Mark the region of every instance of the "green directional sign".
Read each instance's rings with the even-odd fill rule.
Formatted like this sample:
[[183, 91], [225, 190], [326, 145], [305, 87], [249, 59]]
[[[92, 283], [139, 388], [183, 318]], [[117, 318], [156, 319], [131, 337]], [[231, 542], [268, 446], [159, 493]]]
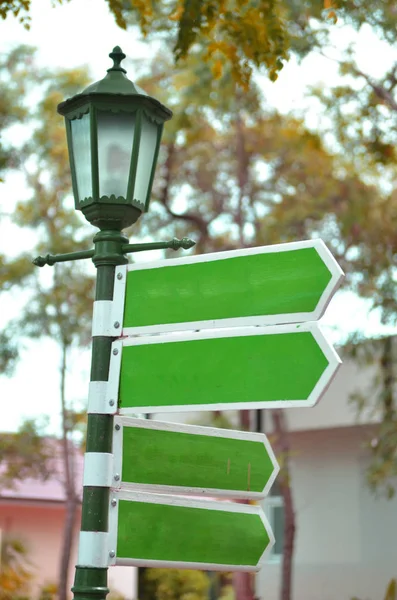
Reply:
[[[115, 281], [113, 322], [122, 323], [122, 335], [130, 334], [251, 325], [264, 325], [317, 320], [321, 317], [330, 299], [343, 278], [343, 272], [321, 239], [308, 241], [225, 252], [118, 267]], [[114, 335], [120, 335], [119, 329]]]
[[193, 500], [157, 494], [120, 492], [111, 494], [110, 509], [110, 556], [114, 556], [112, 564], [141, 566], [198, 568], [208, 570], [220, 570], [257, 571], [261, 566], [267, 552], [274, 543], [273, 533], [260, 507], [236, 503], [199, 500]]
[[340, 358], [326, 340], [315, 323], [297, 325], [287, 325], [275, 327], [253, 327], [237, 330], [147, 336], [125, 339], [114, 342], [107, 393], [110, 401], [118, 399], [119, 414], [132, 414], [142, 412], [159, 412], [181, 410], [217, 410], [253, 408], [267, 408], [299, 406], [313, 406], [324, 392], [340, 364]]
[[114, 464], [114, 480], [118, 486], [124, 489], [183, 494], [190, 493], [220, 497], [253, 498], [262, 498], [266, 496], [279, 470], [274, 454], [267, 439], [264, 434], [200, 427], [125, 417], [116, 417], [113, 440]]

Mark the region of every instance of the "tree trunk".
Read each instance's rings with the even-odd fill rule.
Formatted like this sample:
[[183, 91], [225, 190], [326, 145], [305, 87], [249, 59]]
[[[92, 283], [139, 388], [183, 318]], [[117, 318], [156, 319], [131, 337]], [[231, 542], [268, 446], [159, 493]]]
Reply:
[[249, 166], [248, 159], [245, 147], [245, 140], [243, 124], [240, 112], [238, 112], [236, 118], [235, 124], [236, 136], [236, 150], [237, 168], [238, 190], [238, 202], [235, 220], [238, 226], [239, 236], [239, 247], [245, 247], [244, 230], [244, 199], [249, 176]]
[[60, 370], [60, 387], [62, 430], [62, 460], [64, 476], [63, 480], [66, 500], [65, 506], [66, 512], [64, 524], [59, 576], [59, 585], [58, 596], [59, 600], [67, 600], [68, 594], [67, 588], [70, 563], [71, 548], [73, 541], [74, 526], [76, 521], [78, 500], [76, 495], [73, 463], [74, 459], [74, 449], [69, 447], [69, 442], [68, 437], [69, 427], [65, 393], [66, 367], [68, 345], [66, 341], [62, 345], [62, 352]]
[[71, 549], [73, 542], [73, 535], [76, 522], [78, 502], [76, 498], [68, 498], [66, 502], [66, 512], [63, 531], [62, 551], [61, 558], [59, 580], [59, 585], [58, 600], [67, 600], [68, 596], [68, 579], [70, 567], [70, 561]]
[[239, 412], [240, 426], [241, 430], [246, 431], [250, 431], [251, 429], [251, 411], [249, 410], [241, 410]]
[[254, 583], [254, 576], [252, 573], [242, 572], [234, 572], [233, 575], [233, 583], [235, 592], [235, 596], [236, 600], [255, 600]]
[[389, 336], [384, 339], [383, 350], [381, 360], [381, 368], [383, 383], [383, 417], [384, 421], [393, 420], [395, 411], [394, 406], [393, 390], [394, 386], [393, 359], [393, 336]]
[[295, 522], [295, 514], [291, 489], [290, 482], [289, 461], [290, 449], [284, 414], [281, 410], [272, 410], [272, 418], [275, 437], [276, 435], [275, 448], [276, 452], [281, 456], [282, 466], [278, 479], [284, 503], [285, 523], [281, 582], [281, 589], [280, 600], [291, 600], [292, 594], [292, 575], [294, 544], [296, 527]]
[[175, 152], [175, 143], [172, 142], [167, 145], [167, 157], [164, 164], [164, 183], [160, 193], [159, 200], [169, 215], [174, 219], [178, 219], [194, 226], [199, 233], [199, 238], [196, 243], [196, 251], [199, 253], [205, 250], [205, 246], [209, 238], [209, 222], [206, 222], [199, 212], [187, 212], [183, 214], [177, 213], [170, 208], [170, 187], [172, 179], [172, 174]]

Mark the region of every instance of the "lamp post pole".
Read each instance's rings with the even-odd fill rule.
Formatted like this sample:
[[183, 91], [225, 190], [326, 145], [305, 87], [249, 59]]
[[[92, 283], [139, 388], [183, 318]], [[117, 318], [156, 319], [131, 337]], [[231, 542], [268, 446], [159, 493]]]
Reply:
[[[128, 239], [119, 231], [100, 231], [94, 238], [95, 247], [93, 261], [97, 271], [95, 301], [111, 301], [113, 297], [113, 286], [116, 266], [129, 262], [122, 250], [122, 245], [127, 243]], [[83, 486], [83, 494], [81, 528], [82, 532], [108, 532], [109, 487]], [[90, 599], [104, 600], [109, 590], [107, 586], [107, 568], [78, 565], [76, 568], [74, 585], [72, 590], [77, 600]], [[112, 454], [112, 440], [113, 418], [111, 414], [88, 414], [87, 427], [86, 452], [91, 453]], [[92, 339], [92, 349], [90, 382], [107, 382], [108, 378], [112, 343], [114, 338], [95, 335]]]
[[[94, 311], [99, 302], [102, 306], [113, 301], [115, 267], [127, 263], [126, 253], [168, 248], [191, 248], [195, 243], [188, 239], [130, 245], [122, 230], [135, 222], [143, 212], [148, 210], [151, 190], [164, 121], [172, 117], [171, 111], [137, 87], [125, 75], [126, 71], [119, 65], [125, 56], [118, 46], [109, 54], [114, 63], [103, 80], [93, 84], [81, 93], [59, 105], [58, 112], [65, 116], [74, 197], [77, 209], [81, 210], [88, 221], [100, 229], [94, 238], [94, 249], [66, 254], [39, 256], [32, 262], [40, 267], [61, 262], [91, 258], [97, 270]], [[113, 337], [93, 332], [86, 448], [84, 472], [81, 529], [74, 585], [72, 589], [77, 600], [104, 600], [109, 591], [107, 582], [108, 546], [105, 542], [108, 531], [108, 518], [111, 481], [111, 471], [108, 467], [112, 452], [113, 415], [105, 410], [104, 402], [117, 403], [117, 399], [105, 399]]]

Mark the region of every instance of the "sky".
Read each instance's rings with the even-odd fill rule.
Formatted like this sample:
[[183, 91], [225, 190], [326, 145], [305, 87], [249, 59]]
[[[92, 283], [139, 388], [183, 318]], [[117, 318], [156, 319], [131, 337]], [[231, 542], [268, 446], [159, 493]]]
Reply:
[[[108, 54], [115, 45], [120, 45], [127, 56], [135, 59], [148, 60], [156, 48], [140, 41], [138, 32], [131, 30], [127, 32], [117, 28], [104, 0], [73, 0], [54, 9], [52, 0], [32, 0], [32, 27], [28, 32], [12, 17], [0, 22], [0, 54], [17, 45], [23, 43], [38, 47], [38, 65], [53, 67], [72, 68], [88, 64], [94, 81], [102, 78], [111, 64]], [[26, 341], [21, 348], [21, 358], [13, 377], [0, 377], [0, 396], [3, 408], [0, 421], [0, 431], [15, 430], [23, 417], [48, 417], [50, 432], [57, 431], [59, 426], [59, 382], [58, 375], [59, 355], [55, 341]], [[297, 109], [305, 114], [309, 125], [315, 128], [321, 116], [313, 102], [304, 97], [307, 85], [326, 85], [338, 82], [338, 70], [336, 62], [322, 56], [312, 56], [299, 65], [293, 60], [283, 69], [276, 83], [272, 83], [264, 77], [259, 78], [266, 100], [284, 113]], [[364, 327], [367, 335], [376, 335], [396, 330], [381, 328], [377, 312], [368, 313], [366, 302], [358, 301], [350, 292], [341, 291], [336, 294], [321, 322], [325, 333], [334, 344], [340, 341], [348, 334]], [[395, 58], [390, 49], [373, 36], [367, 27], [357, 37], [359, 66], [375, 77]], [[88, 388], [90, 353], [86, 351], [74, 351], [70, 361], [67, 393], [72, 402], [85, 406]], [[16, 201], [27, 196], [19, 174], [12, 174], [0, 188], [0, 212], [9, 212]], [[4, 219], [0, 224], [0, 251], [15, 254], [20, 247], [21, 239]], [[8, 319], [16, 315], [24, 302], [23, 295], [8, 297], [1, 296], [0, 326], [5, 326]], [[337, 27], [333, 38], [337, 48], [342, 49], [351, 39], [352, 31]], [[153, 254], [141, 253], [138, 260], [152, 260], [156, 258]], [[34, 240], [24, 233], [27, 246]], [[135, 75], [129, 68], [128, 75], [133, 80]]]

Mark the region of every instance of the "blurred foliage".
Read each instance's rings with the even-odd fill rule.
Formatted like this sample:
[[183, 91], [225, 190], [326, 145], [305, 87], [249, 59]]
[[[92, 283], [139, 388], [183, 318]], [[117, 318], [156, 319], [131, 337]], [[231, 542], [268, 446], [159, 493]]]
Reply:
[[21, 597], [29, 591], [29, 584], [32, 578], [32, 572], [28, 558], [28, 553], [25, 544], [19, 539], [5, 535], [1, 539], [1, 553], [0, 586], [0, 600], [14, 600]]
[[233, 423], [229, 415], [224, 412], [220, 411], [212, 411], [210, 412], [202, 412], [197, 419], [192, 420], [191, 424], [196, 425], [204, 426], [208, 426], [223, 429], [233, 429], [234, 427]]
[[386, 592], [384, 600], [397, 600], [397, 583], [396, 579], [392, 579], [389, 583]]
[[[331, 44], [324, 53], [333, 57], [339, 65], [339, 81], [337, 85], [310, 89], [309, 93], [320, 101], [324, 116], [319, 125], [319, 132], [337, 157], [341, 168], [356, 171], [368, 186], [373, 188], [377, 197], [370, 201], [368, 211], [365, 204], [358, 203], [351, 216], [350, 233], [351, 244], [347, 257], [348, 261], [353, 263], [357, 273], [355, 288], [359, 294], [368, 298], [374, 307], [380, 307], [383, 321], [392, 324], [396, 322], [397, 306], [396, 266], [397, 244], [397, 194], [395, 185], [397, 174], [397, 155], [395, 151], [397, 143], [397, 59], [393, 50], [397, 43], [397, 10], [394, 2], [378, 2], [368, 11], [368, 3], [357, 2], [355, 9], [347, 1], [345, 21], [358, 28], [367, 24], [366, 34], [374, 34], [374, 51], [379, 52], [380, 62], [377, 70], [361, 61], [355, 43], [351, 42], [343, 53]], [[382, 52], [385, 57], [382, 69]]]
[[107, 595], [107, 599], [110, 600], [126, 600], [125, 596], [122, 594], [116, 591], [109, 591], [111, 592]]
[[[395, 172], [396, 118], [396, 68], [391, 67], [377, 80], [358, 68], [353, 47], [339, 62], [344, 85], [315, 91], [325, 111], [320, 134], [310, 131], [303, 118], [284, 116], [263, 106], [263, 98], [251, 75], [252, 69], [264, 65], [273, 79], [291, 52], [302, 58], [312, 50], [325, 51], [335, 27], [334, 16], [357, 29], [367, 24], [385, 41], [395, 46], [397, 15], [394, 2], [377, 0], [370, 5], [362, 0], [335, 2], [313, 1], [310, 6], [291, 0], [279, 3], [265, 2], [210, 2], [169, 0], [165, 2], [107, 0], [120, 27], [138, 24], [149, 40], [163, 40], [162, 50], [148, 68], [150, 75], [142, 76], [142, 87], [173, 108], [175, 116], [165, 130], [151, 211], [134, 230], [142, 234], [190, 235], [198, 240], [198, 253], [321, 236], [347, 271], [347, 285], [381, 309], [384, 321], [395, 322], [396, 312], [395, 257], [397, 253]], [[40, 79], [45, 99], [39, 106], [35, 119], [43, 122], [20, 153], [7, 146], [1, 149], [7, 168], [35, 155], [35, 169], [25, 174], [33, 193], [31, 201], [18, 207], [16, 223], [36, 227], [42, 243], [37, 252], [87, 248], [77, 215], [64, 204], [70, 186], [63, 127], [55, 112], [55, 104], [73, 91], [59, 93], [61, 79], [53, 78], [53, 88]], [[71, 281], [75, 271], [54, 270], [51, 285], [38, 280], [26, 327], [30, 335], [36, 335], [35, 318], [48, 317], [46, 332], [60, 339], [60, 325], [65, 323], [70, 300], [59, 292], [56, 279]], [[29, 85], [29, 76], [18, 75], [24, 63], [15, 55], [12, 73], [23, 93], [14, 86], [4, 101], [3, 115], [15, 104], [20, 113], [11, 119], [28, 123], [31, 115], [20, 98], [27, 98], [24, 86]], [[387, 463], [391, 447], [396, 448], [392, 413], [386, 411], [379, 474]], [[69, 72], [63, 82], [77, 91], [84, 86], [79, 74]], [[80, 344], [83, 339], [69, 331], [64, 340]], [[72, 300], [80, 317], [84, 306]], [[7, 286], [7, 270], [3, 281], [0, 268], [0, 283]], [[56, 302], [51, 309], [52, 289]], [[13, 270], [11, 261], [5, 268]], [[49, 172], [49, 183], [43, 174]]]
[[40, 588], [40, 589], [38, 597], [38, 600], [57, 600], [58, 588], [58, 587], [56, 583], [48, 583], [44, 585]]
[[[385, 595], [383, 600], [397, 600], [397, 583], [396, 579], [391, 579], [387, 587]], [[350, 600], [361, 600], [357, 597], [355, 597]]]
[[0, 291], [7, 291], [13, 286], [24, 284], [27, 277], [31, 275], [33, 271], [33, 265], [30, 256], [25, 254], [15, 259], [10, 259], [5, 256], [0, 254]]
[[[0, 273], [2, 288], [6, 290], [24, 282], [29, 275], [29, 287], [25, 287], [26, 302], [16, 323], [17, 340], [27, 336], [36, 340], [45, 337], [55, 341], [59, 348], [59, 392], [61, 411], [63, 479], [66, 501], [66, 514], [58, 592], [58, 599], [65, 599], [67, 595], [67, 577], [70, 559], [71, 542], [79, 501], [76, 489], [73, 443], [72, 439], [77, 427], [84, 426], [81, 412], [76, 414], [68, 398], [66, 383], [69, 356], [72, 348], [88, 345], [91, 339], [91, 321], [94, 292], [94, 279], [83, 264], [63, 263], [46, 270], [32, 269], [31, 259], [38, 254], [71, 252], [92, 247], [91, 235], [72, 203], [69, 162], [63, 118], [56, 111], [58, 103], [66, 97], [74, 95], [88, 84], [87, 71], [71, 70], [42, 71], [36, 65], [33, 52], [22, 46], [3, 58], [1, 72], [5, 70], [4, 80], [11, 79], [18, 92], [6, 108], [14, 117], [3, 123], [6, 134], [15, 122], [22, 126], [26, 136], [18, 149], [18, 170], [24, 177], [29, 196], [27, 200], [18, 202], [11, 217], [13, 224], [35, 233], [36, 243], [28, 263], [24, 254], [2, 262]], [[33, 452], [27, 465], [33, 469], [41, 464], [41, 455]], [[12, 353], [15, 347], [11, 346], [2, 359], [8, 368], [15, 357]], [[16, 465], [26, 459], [23, 449], [19, 446], [15, 447]], [[28, 75], [23, 68], [29, 55]], [[20, 476], [13, 471], [8, 474], [10, 478]], [[15, 167], [8, 161], [4, 168]]]
[[18, 342], [16, 341], [15, 332], [13, 333], [9, 326], [6, 331], [0, 331], [0, 375], [3, 374], [10, 375], [12, 374], [19, 355], [18, 350]]
[[186, 569], [166, 569], [146, 568], [141, 574], [142, 579], [140, 587], [140, 600], [208, 600], [209, 596], [210, 581], [208, 576], [205, 572]]
[[[27, 29], [29, 29], [31, 20], [29, 12], [31, 8], [31, 0], [0, 0], [0, 18], [5, 19], [11, 15], [18, 19], [21, 24]], [[52, 6], [56, 6], [58, 4], [62, 4], [62, 0], [52, 0]]]
[[54, 457], [54, 448], [49, 440], [43, 436], [43, 424], [33, 420], [25, 420], [16, 433], [3, 433], [0, 437], [0, 488], [12, 488], [17, 481], [22, 481], [27, 478], [35, 478], [45, 480], [54, 473], [54, 466], [52, 460]]
[[236, 573], [220, 572], [207, 572], [211, 582], [210, 598], [218, 600], [236, 600], [236, 594], [234, 588], [234, 584], [233, 580]]
[[[366, 2], [358, 2], [352, 11], [348, 2], [345, 20], [358, 29], [366, 24], [366, 34], [373, 34], [374, 52], [379, 52], [380, 61], [376, 68], [360, 60], [360, 55], [353, 40], [342, 54], [331, 44], [325, 53], [338, 61], [340, 79], [337, 85], [309, 90], [320, 101], [324, 116], [319, 125], [319, 132], [332, 150], [341, 169], [358, 172], [362, 181], [375, 194], [365, 202], [359, 198], [349, 218], [349, 244], [346, 248], [345, 266], [355, 275], [349, 279], [353, 290], [369, 300], [371, 306], [378, 309], [383, 323], [395, 326], [397, 313], [397, 192], [396, 187], [397, 173], [397, 58], [394, 51], [397, 41], [397, 10], [394, 2], [375, 2], [374, 10], [368, 11]], [[395, 495], [397, 479], [397, 421], [395, 393], [396, 365], [395, 341], [392, 337], [366, 341], [361, 336], [346, 348], [361, 365], [378, 367], [371, 386], [365, 394], [357, 393], [353, 397], [359, 413], [376, 414], [380, 422], [375, 435], [368, 444], [371, 461], [367, 472], [368, 482], [373, 491], [391, 497]]]
[[[7, 132], [15, 124], [21, 125], [30, 133], [17, 148], [12, 148], [11, 141], [3, 147], [3, 154], [8, 156], [7, 163], [2, 164], [4, 169], [17, 168], [25, 177], [26, 184], [32, 195], [27, 201], [18, 203], [14, 213], [10, 216], [16, 225], [37, 231], [38, 244], [30, 256], [25, 253], [12, 258], [0, 257], [0, 289], [4, 291], [26, 282], [26, 277], [30, 278], [31, 297], [18, 323], [18, 336], [25, 334], [34, 337], [45, 335], [61, 340], [69, 346], [73, 343], [88, 344], [93, 294], [93, 279], [78, 265], [65, 265], [54, 267], [50, 279], [44, 278], [32, 264], [33, 254], [67, 252], [86, 248], [91, 242], [79, 216], [71, 203], [65, 203], [70, 193], [70, 172], [63, 118], [56, 113], [56, 105], [66, 96], [75, 94], [88, 83], [87, 72], [79, 70], [62, 70], [51, 72], [39, 69], [36, 65], [34, 49], [21, 45], [0, 58], [0, 79], [4, 92], [0, 104], [0, 132]], [[3, 346], [4, 350], [1, 360], [4, 368], [15, 360], [16, 348], [9, 343]], [[11, 160], [14, 155], [18, 156], [18, 162]], [[37, 97], [32, 108], [32, 96]]]
[[359, 368], [373, 369], [371, 380], [364, 393], [358, 391], [351, 395], [351, 400], [356, 407], [359, 418], [365, 415], [365, 421], [369, 420], [377, 422], [373, 427], [373, 432], [365, 445], [370, 460], [366, 471], [367, 481], [371, 490], [388, 498], [395, 497], [397, 482], [397, 409], [395, 399], [395, 387], [397, 371], [397, 348], [395, 335], [381, 338], [368, 340], [360, 339], [354, 339], [343, 348], [346, 355], [353, 357]]
[[77, 268], [73, 265], [62, 264], [52, 267], [53, 280], [50, 286], [37, 283], [34, 289], [34, 293], [21, 316], [20, 325], [22, 333], [36, 339], [39, 337], [46, 336], [57, 341], [63, 347], [69, 348], [73, 345], [88, 345], [91, 339], [91, 316], [93, 304], [93, 279], [82, 269]]
[[251, 76], [254, 69], [265, 68], [270, 79], [274, 80], [291, 54], [304, 58], [311, 50], [325, 47], [338, 17], [358, 29], [364, 24], [370, 24], [386, 37], [394, 35], [392, 21], [396, 17], [394, 0], [376, 0], [370, 5], [364, 0], [314, 0], [308, 4], [294, 0], [284, 0], [280, 2], [273, 0], [171, 0], [160, 2], [152, 0], [107, 0], [109, 8], [121, 28], [125, 29], [131, 24], [138, 25], [143, 35], [149, 40], [160, 39], [172, 49], [176, 63], [189, 57], [198, 44], [203, 48], [205, 60], [210, 62], [215, 80], [222, 74], [225, 62], [236, 83], [246, 90], [252, 81]]
[[171, 569], [139, 568], [138, 597], [143, 600], [235, 600], [235, 594], [233, 586], [233, 574], [231, 573], [201, 571], [181, 569]]
[[[137, 25], [144, 37], [150, 40], [160, 39], [171, 48], [176, 62], [186, 59], [198, 44], [204, 49], [205, 60], [210, 62], [214, 78], [220, 77], [225, 61], [235, 80], [244, 90], [248, 88], [253, 70], [259, 68], [265, 68], [270, 78], [274, 80], [292, 53], [302, 57], [312, 50], [326, 44], [330, 30], [340, 18], [358, 28], [367, 23], [377, 29], [388, 39], [393, 36], [392, 20], [395, 16], [394, 0], [376, 0], [370, 5], [363, 0], [314, 0], [308, 4], [290, 0], [167, 0], [160, 2], [152, 0], [105, 0], [119, 28], [126, 29], [131, 25]], [[31, 0], [0, 0], [0, 17], [5, 19], [12, 14], [28, 29], [30, 24]], [[53, 0], [53, 5], [62, 4], [62, 0]]]
[[[149, 69], [150, 74], [139, 81], [145, 89], [172, 107], [176, 115], [166, 129], [150, 213], [140, 225], [143, 233], [150, 235], [153, 230], [179, 236], [188, 235], [198, 242], [195, 249], [198, 253], [320, 237], [326, 242], [346, 272], [346, 286], [372, 300], [373, 305], [382, 307], [384, 319], [395, 319], [394, 250], [396, 210], [394, 195], [386, 196], [375, 182], [366, 181], [360, 168], [351, 159], [351, 154], [330, 152], [321, 136], [309, 130], [302, 119], [282, 115], [263, 106], [259, 90], [252, 84], [248, 94], [240, 94], [231, 75], [225, 71], [217, 83], [212, 82], [210, 70], [197, 49], [182, 66], [174, 68], [164, 52], [156, 57]], [[385, 472], [391, 474], [390, 465], [385, 463], [386, 452], [382, 448], [374, 460], [375, 471], [369, 478], [371, 485]], [[397, 436], [391, 437], [395, 423], [389, 421], [390, 413], [385, 413], [385, 428], [379, 433], [387, 446], [392, 442], [397, 449]], [[366, 404], [375, 402], [373, 397], [366, 397]]]
[[[29, 49], [25, 46], [20, 46], [4, 56], [0, 54], [0, 132], [4, 132], [8, 128], [23, 121], [28, 115], [28, 106], [26, 102], [26, 94], [30, 84], [32, 83], [32, 77], [29, 70], [33, 58], [31, 53], [33, 49]], [[5, 168], [16, 168], [20, 163], [18, 150], [11, 143], [5, 141], [3, 135], [0, 136], [0, 182]], [[40, 84], [40, 78], [37, 83]]]
[[244, 88], [248, 87], [253, 67], [265, 66], [272, 80], [277, 79], [277, 74], [283, 66], [283, 61], [287, 59], [289, 42], [287, 29], [284, 18], [285, 6], [276, 0], [247, 0], [243, 2], [235, 0], [177, 0], [162, 2], [143, 1], [125, 2], [118, 0], [107, 0], [119, 26], [126, 29], [129, 24], [138, 24], [144, 36], [160, 36], [172, 45], [175, 61], [184, 60], [197, 43], [204, 47], [204, 60], [211, 62], [213, 75], [217, 79], [222, 72], [224, 60], [229, 65], [235, 81]]
[[312, 236], [322, 236], [347, 269], [351, 285], [355, 284], [356, 274], [354, 262], [344, 260], [346, 253], [358, 244], [355, 234], [358, 219], [374, 225], [372, 236], [379, 235], [381, 223], [376, 217], [381, 198], [376, 188], [364, 183], [354, 168], [341, 169], [340, 160], [327, 150], [320, 137], [309, 130], [301, 119], [281, 115], [263, 107], [259, 90], [253, 86], [248, 94], [240, 94], [230, 75], [225, 74], [210, 94], [205, 82], [210, 78], [208, 66], [195, 54], [183, 68], [174, 69], [164, 54], [156, 57], [149, 69], [151, 75], [140, 79], [142, 86], [174, 109], [176, 117], [170, 123], [165, 133], [151, 209], [141, 226], [143, 231], [171, 229], [175, 235], [190, 234], [196, 239], [198, 252], [225, 249], [301, 239]]

